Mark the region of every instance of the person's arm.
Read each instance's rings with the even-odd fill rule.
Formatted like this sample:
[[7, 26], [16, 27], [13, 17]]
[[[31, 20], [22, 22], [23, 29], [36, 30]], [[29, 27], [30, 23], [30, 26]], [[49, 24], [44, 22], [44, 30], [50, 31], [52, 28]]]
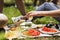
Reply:
[[49, 16], [56, 17], [60, 17], [60, 9], [56, 10], [50, 11], [33, 11], [29, 12], [30, 13], [26, 15], [30, 16]]
[[3, 0], [0, 0], [0, 13], [2, 13], [3, 9], [3, 4], [4, 6]]
[[39, 16], [49, 16], [56, 17], [60, 17], [60, 8], [59, 10], [47, 11], [40, 11], [43, 13], [38, 13]]
[[18, 8], [22, 15], [25, 15], [25, 10], [23, 2], [23, 0], [16, 0], [16, 3]]

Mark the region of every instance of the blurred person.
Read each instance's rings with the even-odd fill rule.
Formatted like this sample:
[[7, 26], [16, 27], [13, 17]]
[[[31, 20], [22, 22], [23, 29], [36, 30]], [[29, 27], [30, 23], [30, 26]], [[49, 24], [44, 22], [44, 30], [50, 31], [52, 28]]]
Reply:
[[[38, 7], [35, 11], [49, 11], [59, 9], [57, 5], [58, 0], [46, 0], [48, 1], [44, 3]], [[37, 19], [35, 18], [40, 18], [44, 16], [37, 17], [39, 16], [35, 16], [33, 20]], [[60, 19], [58, 18], [54, 17], [56, 18], [54, 19]]]
[[[54, 0], [52, 1], [50, 0], [46, 2], [41, 5], [35, 10], [35, 11], [37, 15], [38, 11], [44, 11], [40, 14], [43, 14], [46, 10], [47, 13], [51, 13], [48, 11], [51, 11], [59, 9], [59, 7], [57, 6], [57, 2], [60, 0]], [[32, 21], [36, 19], [36, 18], [40, 18], [44, 16], [45, 15], [41, 16], [34, 16], [33, 20]], [[60, 22], [60, 17], [53, 17], [56, 19], [56, 20]], [[57, 10], [56, 15], [59, 16], [57, 15], [58, 11]], [[33, 11], [32, 13], [34, 15], [35, 15]], [[54, 14], [52, 13], [50, 14], [52, 15]], [[45, 16], [49, 16], [49, 14], [47, 15]], [[55, 16], [55, 14], [53, 15]], [[30, 13], [31, 13], [31, 12], [30, 11]], [[55, 13], [55, 12], [54, 11], [54, 13]], [[60, 10], [59, 10], [59, 11], [60, 11]]]
[[[57, 2], [58, 2], [58, 0], [57, 1], [53, 0], [52, 2], [51, 0], [48, 1], [47, 2], [45, 2], [37, 8], [36, 11], [43, 11], [43, 10], [55, 10], [55, 9], [58, 9]], [[55, 1], [55, 2], [54, 1]]]
[[[39, 6], [36, 10], [37, 11], [50, 11], [59, 9], [58, 5], [57, 7], [57, 2], [60, 0], [48, 0], [48, 1]], [[53, 17], [58, 21], [60, 21], [60, 18], [58, 17]], [[36, 18], [40, 18], [44, 16], [37, 17], [39, 16], [36, 16], [36, 17], [35, 16], [33, 20], [37, 19]]]
[[[37, 0], [33, 0], [33, 8], [34, 6], [36, 10], [37, 9], [39, 5], [40, 5], [46, 1], [47, 0]], [[38, 6], [37, 3], [38, 1], [39, 1]]]
[[39, 1], [39, 5], [45, 2], [47, 0], [33, 0], [33, 6], [36, 6], [37, 2], [38, 1]]
[[[35, 8], [39, 8], [37, 7], [47, 1], [49, 2], [51, 0], [33, 0], [33, 5]], [[39, 1], [39, 4], [37, 6], [37, 1]]]
[[24, 16], [28, 17], [26, 16], [30, 17], [33, 16], [31, 17], [38, 16], [49, 16], [56, 17], [60, 17], [60, 9], [56, 9], [58, 10], [46, 11], [32, 11], [28, 12], [28, 14]]
[[31, 17], [32, 15], [32, 17], [36, 16], [40, 17], [41, 16], [48, 16], [55, 17], [59, 18], [59, 19], [55, 19], [59, 22], [60, 22], [60, 13], [60, 9], [56, 9], [58, 10], [46, 11], [31, 11], [24, 17], [28, 17], [26, 16]]

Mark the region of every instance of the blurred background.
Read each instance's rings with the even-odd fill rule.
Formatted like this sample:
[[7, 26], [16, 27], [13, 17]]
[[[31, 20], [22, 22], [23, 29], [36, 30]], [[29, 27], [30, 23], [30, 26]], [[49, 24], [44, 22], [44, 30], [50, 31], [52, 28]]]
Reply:
[[[8, 24], [12, 24], [13, 23], [11, 19], [12, 17], [16, 17], [21, 15], [21, 14], [17, 8], [16, 3], [15, 5], [15, 0], [4, 0], [4, 6], [3, 13], [8, 16], [9, 22], [8, 20]], [[41, 5], [41, 1], [37, 0], [38, 1], [34, 0], [23, 0], [25, 7], [25, 9], [26, 13], [30, 11], [34, 10], [38, 7], [37, 6]], [[45, 23], [49, 24], [47, 23], [54, 23], [55, 24], [60, 22], [57, 22], [54, 18], [50, 17], [44, 17], [42, 18], [38, 18], [33, 22], [37, 24], [41, 23], [45, 24]], [[38, 19], [38, 23], [36, 23], [37, 21]], [[48, 0], [46, 0], [46, 1], [47, 1]], [[58, 2], [58, 4], [59, 4], [59, 3]]]
[[[17, 17], [21, 15], [21, 14], [18, 9], [15, 3], [15, 0], [4, 0], [4, 5], [3, 12], [8, 18], [8, 24], [13, 24], [12, 20], [10, 19], [13, 17]], [[34, 0], [23, 0], [25, 7], [25, 9], [26, 13], [30, 11], [35, 10], [40, 4], [41, 6], [41, 1], [38, 0], [37, 2]], [[33, 21], [33, 23], [38, 24], [50, 24], [48, 23], [55, 24], [59, 24], [59, 22], [55, 19], [51, 17], [47, 16], [42, 18], [37, 18], [37, 19]], [[5, 40], [4, 36], [4, 32], [0, 32], [0, 40]], [[60, 5], [60, 1], [59, 0], [58, 5]], [[46, 1], [47, 1], [48, 0], [46, 0]]]

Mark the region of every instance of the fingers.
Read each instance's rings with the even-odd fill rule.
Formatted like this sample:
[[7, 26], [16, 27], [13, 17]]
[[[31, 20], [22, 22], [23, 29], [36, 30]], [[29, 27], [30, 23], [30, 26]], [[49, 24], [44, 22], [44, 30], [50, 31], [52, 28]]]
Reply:
[[25, 15], [28, 16], [32, 13], [32, 12], [33, 11], [29, 12]]
[[29, 19], [27, 18], [35, 16], [38, 14], [34, 11], [30, 11], [32, 12], [25, 13], [27, 14], [21, 18], [27, 19], [25, 18]]
[[29, 12], [25, 15], [28, 17], [34, 16], [34, 11], [30, 11], [32, 12]]

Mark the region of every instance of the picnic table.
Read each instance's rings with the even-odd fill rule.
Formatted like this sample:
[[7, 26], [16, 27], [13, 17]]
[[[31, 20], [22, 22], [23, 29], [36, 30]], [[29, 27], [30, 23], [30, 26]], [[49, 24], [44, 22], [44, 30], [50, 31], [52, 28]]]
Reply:
[[[29, 22], [23, 22], [20, 24], [18, 25], [20, 26], [18, 26], [16, 31], [11, 31], [10, 32], [14, 32], [13, 33], [14, 36], [10, 38], [8, 38], [6, 39], [13, 40], [60, 40], [60, 31], [57, 31], [59, 32], [54, 34], [50, 34], [42, 33], [40, 30], [40, 35], [38, 36], [26, 36], [22, 35], [22, 33], [21, 32], [27, 29], [32, 28], [32, 29], [38, 27], [36, 26], [41, 26], [41, 28], [40, 29], [46, 25], [47, 24], [35, 24], [30, 21], [31, 22], [27, 21]], [[21, 16], [17, 17], [17, 19], [14, 17], [13, 16], [12, 21], [16, 23], [17, 21], [20, 17]], [[24, 24], [31, 24], [31, 26], [27, 26]], [[5, 33], [9, 32], [10, 31], [7, 31]], [[6, 27], [6, 29], [10, 29], [8, 28]], [[21, 21], [21, 20], [20, 19], [20, 21]], [[17, 37], [16, 38], [16, 36], [17, 36]]]
[[[7, 39], [10, 40], [60, 40], [60, 31], [59, 33], [51, 35], [50, 34], [46, 34], [42, 33], [37, 37], [25, 37], [20, 34], [21, 33], [18, 33], [18, 37], [14, 37]], [[23, 30], [23, 29], [22, 28], [22, 30]], [[16, 33], [17, 33], [17, 32], [16, 31]]]

